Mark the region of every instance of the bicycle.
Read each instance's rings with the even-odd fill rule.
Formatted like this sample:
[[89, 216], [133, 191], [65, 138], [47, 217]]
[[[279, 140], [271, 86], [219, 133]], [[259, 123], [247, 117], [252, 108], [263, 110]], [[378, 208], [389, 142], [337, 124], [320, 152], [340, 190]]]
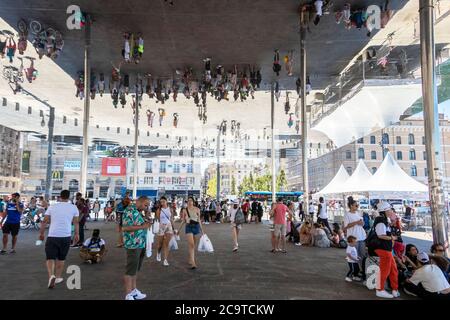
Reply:
[[37, 230], [40, 230], [41, 226], [42, 219], [39, 214], [37, 209], [32, 210], [30, 209], [26, 209], [21, 219], [20, 224], [20, 229], [21, 229], [25, 230], [30, 228], [33, 227]]

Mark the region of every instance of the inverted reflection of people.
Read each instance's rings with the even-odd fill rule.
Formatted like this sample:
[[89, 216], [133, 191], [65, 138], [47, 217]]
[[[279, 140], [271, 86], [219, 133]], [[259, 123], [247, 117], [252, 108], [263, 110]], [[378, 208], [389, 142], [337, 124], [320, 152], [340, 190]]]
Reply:
[[105, 242], [100, 236], [100, 229], [94, 229], [91, 237], [87, 239], [83, 244], [82, 248], [80, 250], [80, 257], [86, 262], [91, 264], [94, 263], [100, 263], [106, 251]]

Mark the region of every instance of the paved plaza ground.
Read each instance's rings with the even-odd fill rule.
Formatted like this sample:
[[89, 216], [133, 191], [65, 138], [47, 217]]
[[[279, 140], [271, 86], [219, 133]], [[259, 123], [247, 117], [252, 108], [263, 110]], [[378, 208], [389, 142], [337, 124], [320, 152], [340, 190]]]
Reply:
[[[179, 250], [171, 252], [169, 259], [170, 267], [165, 267], [155, 261], [155, 256], [145, 260], [138, 282], [138, 287], [153, 300], [168, 299], [210, 299], [214, 300], [235, 299], [375, 299], [375, 293], [369, 290], [360, 283], [346, 283], [344, 279], [347, 269], [344, 250], [332, 248], [326, 249], [293, 246], [288, 244], [288, 254], [270, 252], [270, 242], [268, 226], [263, 224], [255, 225], [244, 225], [239, 242], [240, 246], [239, 252], [233, 254], [230, 228], [230, 224], [212, 224], [204, 227], [215, 248], [215, 254], [199, 254], [197, 271], [188, 269], [187, 260], [187, 246], [183, 233], [179, 242]], [[115, 248], [116, 236], [113, 223], [89, 222], [86, 235], [90, 235], [93, 228], [100, 228], [102, 237], [107, 241], [108, 252], [103, 263], [96, 265], [81, 264], [77, 249], [71, 249], [67, 261], [67, 265], [79, 265], [81, 269], [81, 290], [69, 290], [64, 283], [52, 290], [46, 289], [47, 281], [44, 250], [43, 246], [36, 247], [35, 242], [38, 234], [36, 230], [21, 230], [16, 254], [0, 256], [0, 295], [6, 299], [123, 299], [124, 295], [122, 282], [125, 259], [124, 249]]]

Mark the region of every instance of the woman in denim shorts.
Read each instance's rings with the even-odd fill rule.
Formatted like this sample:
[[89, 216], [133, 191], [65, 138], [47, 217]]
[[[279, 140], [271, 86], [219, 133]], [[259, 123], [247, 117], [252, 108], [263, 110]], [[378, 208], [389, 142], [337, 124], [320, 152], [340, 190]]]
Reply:
[[181, 216], [182, 222], [179, 229], [180, 230], [185, 223], [185, 232], [187, 237], [189, 249], [189, 260], [188, 262], [192, 269], [196, 269], [197, 267], [195, 260], [195, 249], [197, 245], [198, 241], [198, 235], [204, 234], [200, 218], [200, 209], [194, 206], [195, 201], [192, 197], [188, 197], [187, 207], [182, 209]]

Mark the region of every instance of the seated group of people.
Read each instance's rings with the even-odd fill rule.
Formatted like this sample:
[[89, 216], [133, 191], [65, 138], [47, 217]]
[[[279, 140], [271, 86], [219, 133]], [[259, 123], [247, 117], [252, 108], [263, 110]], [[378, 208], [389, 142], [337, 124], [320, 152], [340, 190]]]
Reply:
[[337, 248], [346, 248], [347, 245], [343, 231], [338, 223], [333, 223], [331, 231], [321, 222], [314, 223], [309, 221], [306, 221], [302, 223], [297, 223], [291, 222], [290, 231], [287, 235], [289, 239], [294, 242], [296, 246], [314, 246], [322, 248], [334, 247]]

